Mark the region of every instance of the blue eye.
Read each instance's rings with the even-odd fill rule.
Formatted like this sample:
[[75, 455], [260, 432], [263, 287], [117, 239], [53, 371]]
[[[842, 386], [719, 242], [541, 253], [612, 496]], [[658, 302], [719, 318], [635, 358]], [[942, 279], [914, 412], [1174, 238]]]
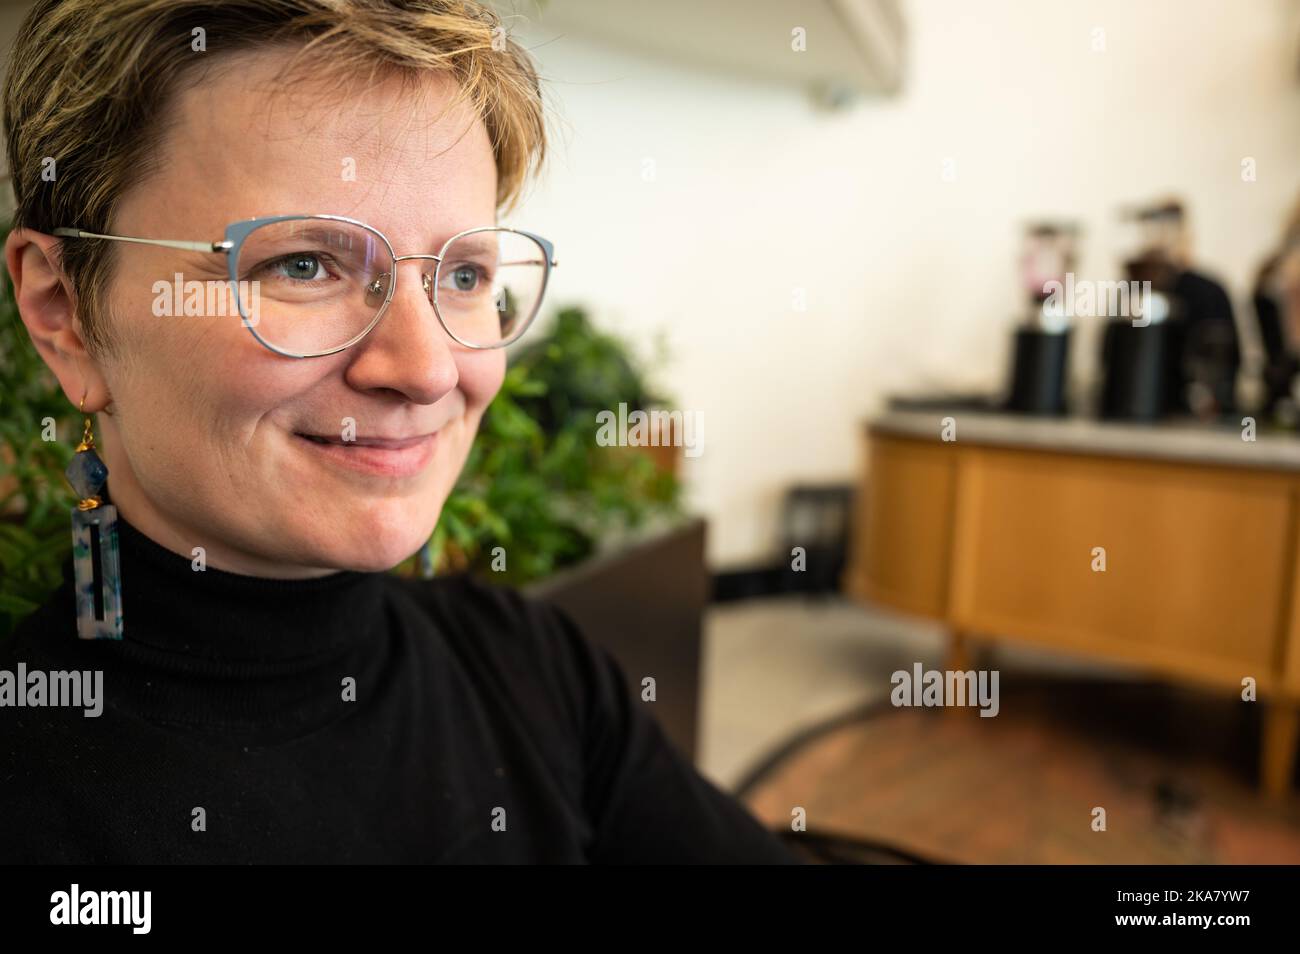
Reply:
[[294, 280], [308, 281], [319, 278], [323, 268], [319, 257], [310, 253], [294, 253], [269, 264], [272, 269], [283, 270], [279, 273], [284, 277]]
[[480, 279], [477, 269], [471, 266], [460, 266], [452, 272], [451, 279], [456, 290], [461, 291], [471, 291], [475, 289]]

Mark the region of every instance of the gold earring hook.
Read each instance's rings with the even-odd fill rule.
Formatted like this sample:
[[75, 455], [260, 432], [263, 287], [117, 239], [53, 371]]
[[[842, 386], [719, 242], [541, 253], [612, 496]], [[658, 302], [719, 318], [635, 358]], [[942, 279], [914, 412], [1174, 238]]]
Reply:
[[76, 448], [76, 452], [83, 452], [95, 448], [91, 417], [85, 414], [84, 405], [86, 399], [87, 393], [84, 393], [79, 403], [79, 411], [84, 416], [83, 436], [81, 441]]

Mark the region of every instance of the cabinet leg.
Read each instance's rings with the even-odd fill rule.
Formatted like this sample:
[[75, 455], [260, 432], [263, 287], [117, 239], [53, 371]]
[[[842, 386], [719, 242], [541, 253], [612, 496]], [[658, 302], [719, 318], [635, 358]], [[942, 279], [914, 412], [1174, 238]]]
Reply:
[[[944, 666], [947, 671], [968, 671], [971, 667], [971, 651], [970, 640], [966, 633], [956, 630], [950, 630]], [[966, 707], [951, 706], [946, 709], [949, 716], [960, 717], [967, 714]]]
[[970, 668], [971, 658], [970, 638], [962, 631], [950, 630], [945, 662], [945, 668], [950, 671], [965, 671]]
[[1282, 798], [1289, 792], [1294, 774], [1297, 743], [1300, 739], [1300, 704], [1291, 700], [1281, 702], [1268, 702], [1263, 716], [1261, 747], [1261, 787], [1266, 795], [1272, 798]]

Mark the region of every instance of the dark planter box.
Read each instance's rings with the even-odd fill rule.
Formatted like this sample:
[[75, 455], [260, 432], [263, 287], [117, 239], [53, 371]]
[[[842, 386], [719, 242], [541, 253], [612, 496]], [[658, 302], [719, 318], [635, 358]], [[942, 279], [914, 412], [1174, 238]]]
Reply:
[[608, 649], [626, 673], [630, 690], [639, 699], [642, 679], [649, 675], [656, 680], [656, 700], [650, 707], [671, 741], [694, 762], [698, 725], [703, 612], [708, 601], [711, 583], [704, 552], [706, 521], [694, 518], [597, 557], [524, 588], [527, 595], [549, 601], [568, 613], [591, 641]]

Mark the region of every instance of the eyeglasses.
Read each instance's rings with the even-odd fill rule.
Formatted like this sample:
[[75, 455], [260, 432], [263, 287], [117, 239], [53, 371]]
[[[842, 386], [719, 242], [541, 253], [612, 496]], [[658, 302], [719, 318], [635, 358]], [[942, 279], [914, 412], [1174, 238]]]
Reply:
[[496, 226], [467, 229], [447, 239], [438, 254], [397, 255], [384, 233], [359, 221], [338, 215], [316, 214], [254, 218], [227, 225], [222, 242], [202, 242], [154, 239], [93, 233], [71, 228], [54, 228], [54, 236], [122, 241], [200, 252], [223, 253], [227, 256], [229, 283], [242, 322], [262, 345], [283, 356], [301, 358], [331, 355], [360, 342], [379, 322], [394, 296], [398, 263], [409, 260], [433, 261], [433, 273], [422, 272], [423, 289], [444, 329], [457, 342], [471, 349], [499, 349], [518, 339], [537, 316], [555, 259], [553, 244], [534, 233]]

